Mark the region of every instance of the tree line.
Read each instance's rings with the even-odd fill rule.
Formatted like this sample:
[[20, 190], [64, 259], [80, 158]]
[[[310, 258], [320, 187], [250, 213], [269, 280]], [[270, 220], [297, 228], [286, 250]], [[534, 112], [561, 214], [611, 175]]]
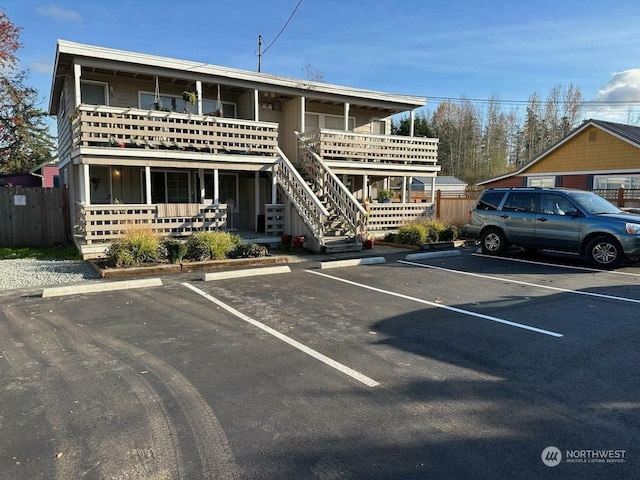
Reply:
[[[523, 111], [516, 108], [506, 109], [498, 98], [492, 97], [482, 104], [463, 98], [457, 101], [445, 101], [440, 103], [433, 113], [419, 113], [414, 120], [414, 135], [439, 139], [438, 162], [441, 166], [441, 175], [453, 175], [471, 184], [513, 171], [536, 157], [565, 136], [580, 123], [583, 101], [579, 88], [571, 84], [566, 87], [559, 85], [552, 88], [544, 101], [535, 93], [530, 96]], [[392, 133], [398, 135], [410, 135], [410, 118], [406, 116], [392, 123]]]

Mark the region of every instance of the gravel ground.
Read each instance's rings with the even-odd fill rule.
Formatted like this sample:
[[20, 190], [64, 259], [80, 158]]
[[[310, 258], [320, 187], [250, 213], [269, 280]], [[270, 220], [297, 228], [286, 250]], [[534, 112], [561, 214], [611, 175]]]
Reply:
[[16, 260], [0, 260], [0, 290], [20, 289], [34, 287], [42, 287], [70, 283], [76, 283], [88, 280], [100, 278], [99, 274], [95, 271], [89, 263], [84, 261], [51, 260], [18, 259]]

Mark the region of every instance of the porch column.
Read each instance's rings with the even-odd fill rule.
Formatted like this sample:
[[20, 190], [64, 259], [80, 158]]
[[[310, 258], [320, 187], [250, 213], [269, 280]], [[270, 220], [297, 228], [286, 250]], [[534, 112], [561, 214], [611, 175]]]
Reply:
[[145, 190], [146, 202], [147, 206], [152, 204], [151, 183], [150, 166], [145, 166]]
[[436, 178], [434, 175], [431, 180], [431, 203], [434, 203], [435, 201], [435, 184]]
[[203, 102], [202, 95], [202, 82], [198, 79], [195, 84], [197, 97], [197, 108], [196, 112], [198, 115], [202, 115], [203, 110], [202, 106]]
[[369, 198], [368, 180], [368, 176], [369, 175], [365, 174], [363, 176], [363, 199], [366, 199], [368, 196]]
[[408, 180], [408, 190], [407, 199], [407, 203], [409, 203], [411, 202], [411, 198], [412, 186], [413, 178], [411, 175]]
[[275, 163], [272, 169], [272, 174], [271, 195], [271, 203], [276, 205], [277, 201], [277, 179], [278, 171], [276, 170]]
[[350, 104], [347, 102], [345, 102], [344, 107], [344, 131], [349, 131], [349, 120]]
[[74, 63], [73, 67], [74, 77], [74, 98], [73, 107], [74, 111], [81, 103], [81, 86], [80, 82], [81, 78], [81, 69], [82, 69], [81, 65]]
[[255, 207], [255, 213], [254, 218], [255, 224], [254, 228], [255, 232], [258, 232], [258, 217], [260, 209], [260, 199], [259, 176], [259, 171], [254, 172], [254, 191], [255, 201], [254, 199]]
[[204, 203], [204, 199], [206, 195], [205, 182], [204, 173], [204, 169], [200, 168], [202, 169], [198, 169], [198, 173], [200, 186], [200, 203]]
[[410, 112], [410, 130], [409, 134], [412, 138], [414, 136], [415, 122], [415, 112], [416, 111], [412, 110]]
[[306, 130], [305, 120], [306, 106], [306, 101], [304, 96], [303, 95], [300, 99], [301, 108], [300, 115], [301, 115], [300, 120], [300, 133], [304, 133]]
[[402, 191], [402, 200], [401, 198], [402, 203], [407, 203], [407, 177], [405, 176], [403, 176]]
[[90, 184], [89, 165], [85, 164], [80, 165], [81, 172], [80, 179], [80, 183], [81, 203], [85, 205], [91, 205], [90, 196]]
[[219, 194], [219, 170], [215, 168], [214, 173], [214, 194], [213, 203], [217, 205], [218, 204], [220, 203]]
[[259, 113], [260, 109], [259, 98], [259, 91], [256, 89], [254, 89], [254, 119], [255, 121], [259, 121]]

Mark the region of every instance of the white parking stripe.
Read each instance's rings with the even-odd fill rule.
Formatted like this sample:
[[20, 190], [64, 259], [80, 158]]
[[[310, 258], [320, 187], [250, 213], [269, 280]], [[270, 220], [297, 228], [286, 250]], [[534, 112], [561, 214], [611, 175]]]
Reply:
[[569, 269], [585, 271], [618, 275], [622, 275], [640, 277], [640, 274], [615, 270], [605, 270], [593, 268], [551, 263], [545, 262], [498, 256], [475, 253], [471, 254], [475, 256], [486, 258], [532, 264], [546, 266]]
[[458, 313], [515, 327], [538, 333], [555, 337], [562, 337], [563, 334], [547, 330], [534, 327], [529, 325], [513, 322], [503, 319], [450, 306], [437, 303], [382, 289], [344, 279], [319, 272], [310, 270], [305, 270], [306, 272], [325, 277], [334, 280], [363, 288], [381, 293], [416, 302]]
[[631, 303], [640, 304], [640, 300], [636, 299], [596, 293], [550, 286], [521, 281], [505, 277], [498, 277], [451, 269], [401, 260], [399, 260], [398, 263], [448, 272], [502, 282], [506, 282], [538, 288], [545, 289], [567, 293], [619, 301]]
[[240, 319], [266, 332], [314, 358], [339, 371], [370, 387], [379, 386], [378, 382], [326, 356], [285, 335], [270, 327], [245, 315], [237, 310], [203, 291], [186, 282], [181, 284], [219, 306]]

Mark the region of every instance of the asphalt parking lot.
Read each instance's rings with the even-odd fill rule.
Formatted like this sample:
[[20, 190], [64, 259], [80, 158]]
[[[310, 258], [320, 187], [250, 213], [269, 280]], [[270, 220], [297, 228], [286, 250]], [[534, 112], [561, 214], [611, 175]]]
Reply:
[[386, 263], [325, 269], [309, 264], [294, 265], [289, 273], [205, 281], [186, 275], [162, 278], [160, 286], [45, 298], [35, 294], [2, 298], [0, 309], [0, 472], [9, 479], [130, 478], [301, 479], [640, 478], [639, 353], [640, 265], [627, 265], [615, 271], [594, 271], [581, 261], [551, 256], [531, 257], [515, 254], [500, 258], [484, 257], [468, 247], [455, 257], [406, 259], [405, 255], [388, 256]]

